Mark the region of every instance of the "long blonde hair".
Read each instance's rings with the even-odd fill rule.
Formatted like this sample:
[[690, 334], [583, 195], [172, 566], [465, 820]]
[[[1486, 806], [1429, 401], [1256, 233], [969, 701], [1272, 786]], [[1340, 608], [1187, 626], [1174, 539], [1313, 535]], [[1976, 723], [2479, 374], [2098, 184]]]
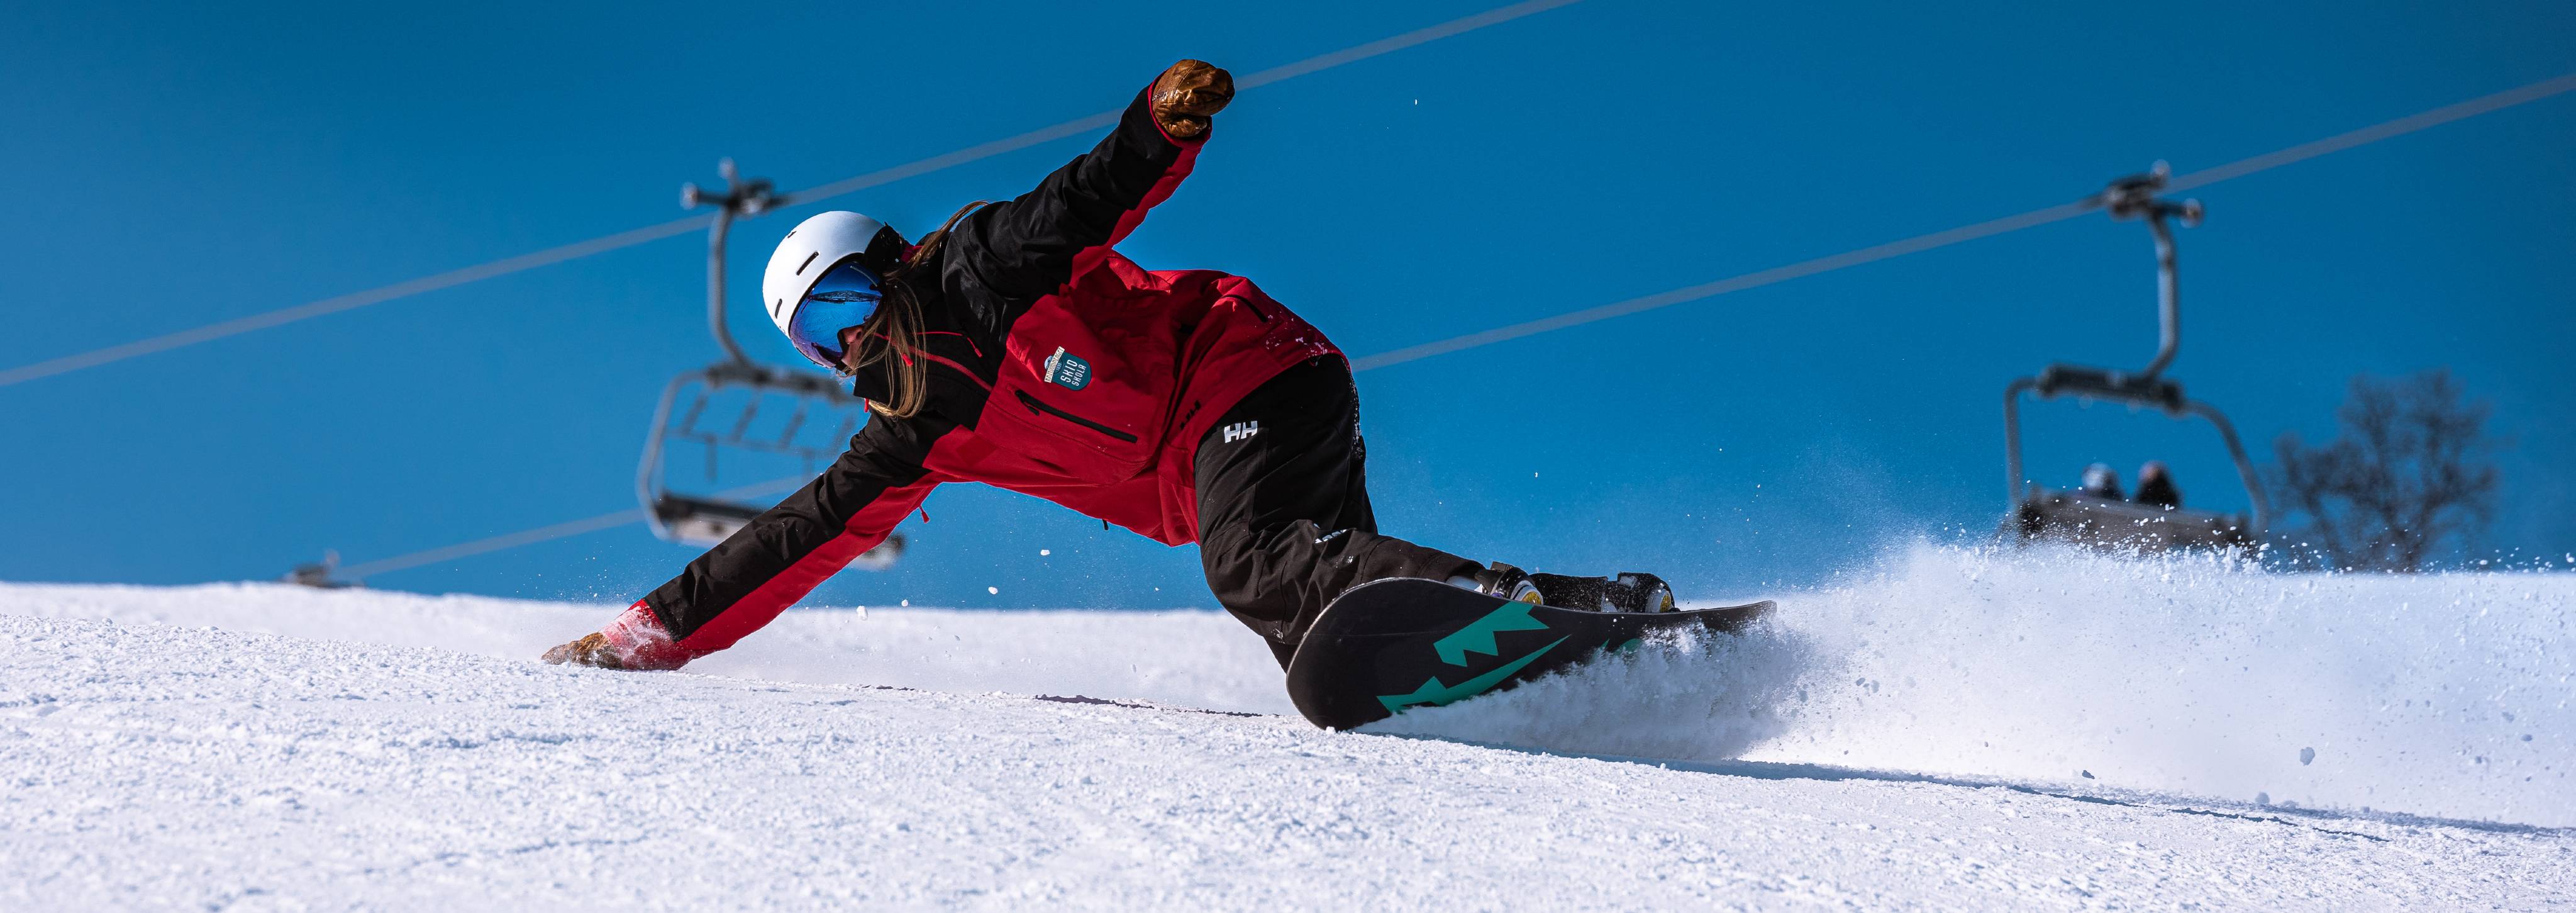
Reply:
[[926, 404], [928, 393], [928, 363], [921, 357], [924, 317], [921, 297], [913, 285], [917, 281], [937, 283], [937, 275], [915, 276], [935, 261], [955, 224], [990, 201], [978, 200], [958, 210], [937, 229], [929, 233], [883, 279], [883, 297], [876, 314], [862, 328], [847, 366], [854, 372], [881, 363], [886, 364], [891, 403], [869, 402], [869, 408], [886, 417], [902, 419], [917, 416]]

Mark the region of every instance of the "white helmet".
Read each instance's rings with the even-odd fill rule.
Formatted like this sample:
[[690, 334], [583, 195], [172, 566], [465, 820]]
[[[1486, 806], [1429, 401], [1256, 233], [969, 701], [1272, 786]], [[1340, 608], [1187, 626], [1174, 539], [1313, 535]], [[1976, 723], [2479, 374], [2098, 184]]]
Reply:
[[898, 232], [878, 221], [853, 211], [823, 212], [802, 222], [781, 241], [768, 263], [763, 279], [762, 304], [776, 326], [798, 351], [817, 364], [837, 370], [841, 368], [840, 330], [863, 323], [874, 312], [885, 274], [899, 264], [907, 243]]

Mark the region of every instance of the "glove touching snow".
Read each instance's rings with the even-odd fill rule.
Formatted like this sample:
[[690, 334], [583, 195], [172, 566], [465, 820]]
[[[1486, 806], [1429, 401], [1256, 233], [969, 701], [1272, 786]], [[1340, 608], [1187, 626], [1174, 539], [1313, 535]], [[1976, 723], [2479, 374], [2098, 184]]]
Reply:
[[542, 660], [551, 664], [570, 664], [612, 669], [625, 669], [623, 658], [616, 649], [609, 645], [604, 636], [598, 633], [591, 633], [565, 644], [550, 649], [543, 654]]
[[675, 642], [662, 627], [658, 618], [644, 602], [638, 601], [602, 630], [550, 649], [540, 657], [544, 662], [626, 670], [677, 670], [696, 656], [693, 652]]

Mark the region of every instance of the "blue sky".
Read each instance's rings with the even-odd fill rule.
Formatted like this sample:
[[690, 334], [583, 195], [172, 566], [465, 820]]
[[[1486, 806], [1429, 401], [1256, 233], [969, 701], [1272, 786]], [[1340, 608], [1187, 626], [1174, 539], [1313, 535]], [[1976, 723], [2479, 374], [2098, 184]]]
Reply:
[[[2186, 172], [2576, 70], [2576, 6], [2178, 3], [2138, 9], [1811, 4], [1788, 9], [1592, 0], [1243, 93], [1190, 183], [1123, 248], [1146, 265], [1246, 274], [1363, 355], [2060, 203], [2162, 157]], [[1491, 2], [1261, 5], [880, 4], [33, 5], [0, 38], [0, 154], [18, 215], [0, 228], [0, 368], [309, 301], [679, 217], [674, 191], [727, 155], [789, 189], [819, 184], [1116, 107], [1173, 58], [1195, 55], [1245, 73], [1471, 14]], [[2002, 506], [1998, 394], [2005, 381], [2054, 360], [2141, 363], [2153, 348], [2152, 267], [2144, 229], [2098, 216], [1375, 371], [1361, 377], [1376, 502], [1388, 530], [1468, 555], [1575, 572], [1658, 569], [1692, 595], [1748, 592], [1861, 566], [1891, 540], [1993, 524]], [[0, 579], [161, 583], [270, 577], [328, 547], [361, 561], [620, 509], [660, 384], [715, 357], [702, 328], [702, 237], [693, 235], [0, 390]], [[2564, 354], [2576, 333], [2576, 96], [2563, 96], [2196, 191], [2212, 216], [2182, 236], [2187, 332], [2175, 375], [2230, 412], [2258, 450], [2284, 429], [2326, 435], [2348, 376], [2448, 366], [2496, 408], [2509, 495], [2488, 544], [2550, 554], [2576, 548], [2576, 368]], [[1011, 493], [957, 486], [935, 493], [902, 568], [828, 583], [821, 601], [1009, 607], [1208, 605], [1195, 558]], [[375, 578], [388, 588], [623, 600], [661, 582], [693, 553], [627, 527]], [[2197, 502], [2241, 505], [2214, 435], [2156, 416], [2052, 403], [2030, 417], [2032, 473], [2064, 483], [2086, 462], [2166, 458]], [[835, 199], [919, 232], [966, 200], [1019, 193], [1088, 138], [1003, 155]], [[811, 207], [745, 223], [735, 242], [736, 289], [750, 289], [769, 245]], [[761, 358], [794, 357], [752, 314], [736, 330]]]

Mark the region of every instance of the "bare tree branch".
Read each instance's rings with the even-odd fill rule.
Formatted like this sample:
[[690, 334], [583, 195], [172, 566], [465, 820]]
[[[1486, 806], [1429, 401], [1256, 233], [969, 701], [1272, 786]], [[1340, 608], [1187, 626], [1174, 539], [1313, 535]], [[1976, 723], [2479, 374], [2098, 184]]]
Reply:
[[2289, 532], [2311, 544], [2304, 552], [2294, 541], [2291, 551], [2302, 564], [2352, 570], [2420, 572], [2446, 542], [2464, 546], [2491, 521], [2501, 476], [2489, 459], [2497, 443], [2486, 433], [2490, 404], [2464, 401], [2464, 389], [2444, 368], [2396, 379], [2353, 378], [2347, 400], [2337, 411], [2340, 434], [2325, 445], [2309, 446], [2292, 432], [2275, 439], [2276, 464], [2268, 476], [2275, 498], [2292, 515], [2305, 515], [2309, 525]]

